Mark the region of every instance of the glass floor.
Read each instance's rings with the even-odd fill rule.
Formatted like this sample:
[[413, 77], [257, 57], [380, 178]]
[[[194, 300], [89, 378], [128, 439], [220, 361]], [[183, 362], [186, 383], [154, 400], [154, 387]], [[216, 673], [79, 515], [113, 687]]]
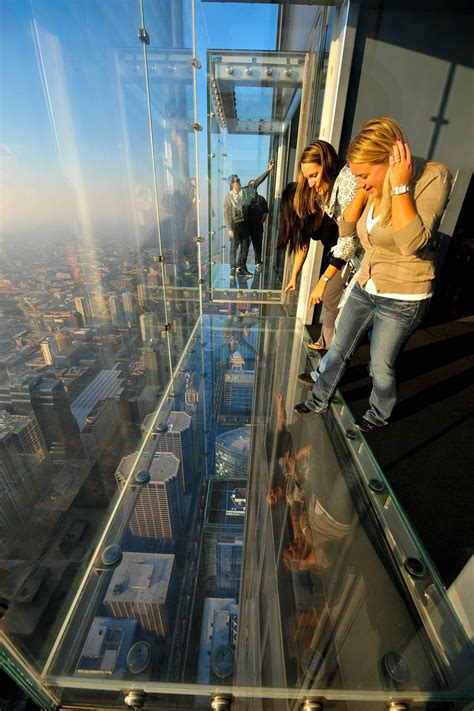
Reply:
[[282, 281], [272, 265], [263, 264], [261, 271], [256, 269], [256, 264], [247, 264], [251, 276], [246, 277], [238, 273], [233, 274], [229, 264], [217, 264], [212, 268], [210, 291], [213, 301], [229, 303], [235, 301], [240, 302], [247, 298], [251, 299], [253, 303], [280, 303], [282, 296]]
[[306, 329], [295, 319], [263, 317], [252, 311], [245, 314], [208, 316], [197, 323], [188, 350], [182, 354], [177, 376], [165, 392], [157, 409], [146, 417], [137, 449], [122, 458], [109, 478], [116, 490], [105, 525], [96, 526], [97, 508], [105, 482], [77, 471], [77, 504], [69, 510], [67, 525], [53, 517], [42, 527], [42, 541], [50, 542], [46, 554], [31, 564], [27, 578], [19, 575], [20, 560], [2, 561], [1, 596], [14, 599], [3, 619], [3, 629], [12, 644], [65, 706], [121, 707], [130, 689], [151, 708], [208, 708], [215, 695], [232, 696], [234, 708], [297, 709], [304, 699], [328, 699], [331, 709], [385, 708], [388, 700], [406, 701], [413, 708], [425, 708], [430, 701], [449, 701], [464, 709], [474, 665], [471, 647], [448, 601], [438, 577], [365, 442], [352, 428], [352, 416], [339, 396], [328, 413], [300, 420], [292, 406], [307, 396], [296, 376], [307, 367]]

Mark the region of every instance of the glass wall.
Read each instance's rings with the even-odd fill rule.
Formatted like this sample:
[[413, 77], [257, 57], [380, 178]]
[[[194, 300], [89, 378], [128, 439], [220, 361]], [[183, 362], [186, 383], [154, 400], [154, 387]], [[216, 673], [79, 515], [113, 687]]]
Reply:
[[[2, 211], [0, 271], [0, 585], [2, 637], [37, 674], [46, 673], [79, 604], [86, 625], [98, 595], [84, 596], [85, 579], [110, 536], [122, 541], [138, 492], [124, 484], [139, 469], [149, 469], [160, 447], [154, 427], [167, 422], [175, 440], [188, 436], [194, 444], [193, 471], [204, 471], [202, 371], [199, 352], [187, 353], [189, 339], [197, 333], [202, 306], [202, 269], [198, 222], [199, 180], [196, 164], [197, 119], [191, 2], [80, 1], [1, 2]], [[189, 505], [182, 463], [174, 477], [177, 493]], [[165, 528], [155, 535], [160, 540], [168, 535]]]

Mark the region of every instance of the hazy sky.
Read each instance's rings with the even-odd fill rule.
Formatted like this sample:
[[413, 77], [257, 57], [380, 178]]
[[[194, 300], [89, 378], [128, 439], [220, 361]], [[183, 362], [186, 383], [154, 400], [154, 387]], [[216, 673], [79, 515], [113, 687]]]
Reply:
[[[0, 90], [1, 226], [3, 237], [50, 228], [58, 233], [71, 231], [89, 241], [96, 231], [120, 226], [126, 234], [138, 234], [152, 217], [152, 177], [142, 46], [135, 35], [140, 24], [139, 1], [132, 0], [0, 0]], [[194, 138], [186, 129], [192, 121], [192, 93], [189, 85], [169, 81], [170, 73], [189, 71], [190, 51], [178, 50], [173, 69], [168, 52], [172, 39], [169, 29], [169, 16], [175, 0], [145, 1], [145, 24], [150, 36], [149, 65], [159, 189], [166, 192], [167, 177], [184, 178], [184, 160], [171, 165], [168, 154], [170, 139], [185, 157]], [[203, 65], [200, 78], [199, 107], [201, 124], [206, 122], [205, 75], [206, 48], [273, 49], [275, 45], [277, 6], [268, 5], [197, 2], [198, 51]], [[190, 2], [185, 2], [185, 44], [190, 42]], [[207, 153], [204, 135], [200, 135], [203, 158]], [[203, 160], [199, 171], [202, 179], [205, 164]]]

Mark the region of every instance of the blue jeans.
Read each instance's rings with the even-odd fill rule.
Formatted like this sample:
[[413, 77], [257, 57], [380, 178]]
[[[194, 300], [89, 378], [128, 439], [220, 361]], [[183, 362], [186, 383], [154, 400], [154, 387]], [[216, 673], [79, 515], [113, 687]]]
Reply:
[[350, 295], [344, 307], [334, 339], [328, 352], [324, 370], [320, 373], [312, 391], [312, 398], [305, 403], [316, 412], [322, 412], [327, 409], [344, 372], [366, 331], [372, 326], [372, 337], [370, 347], [370, 355], [373, 373], [373, 386], [369, 402], [370, 406], [364, 417], [376, 426], [386, 425], [396, 402], [397, 394], [395, 365], [398, 355], [408, 341], [410, 335], [421, 322], [428, 311], [430, 300], [408, 301], [387, 298], [369, 294], [357, 284]]

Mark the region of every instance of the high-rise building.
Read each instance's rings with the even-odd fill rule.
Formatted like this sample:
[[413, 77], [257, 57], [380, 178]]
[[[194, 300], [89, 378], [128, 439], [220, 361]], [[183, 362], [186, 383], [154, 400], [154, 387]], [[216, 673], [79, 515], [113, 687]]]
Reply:
[[0, 414], [0, 539], [4, 548], [19, 537], [30, 525], [33, 507], [42, 490], [42, 465], [47, 459], [47, 448], [34, 415], [24, 416], [13, 415], [1, 409]]
[[111, 317], [112, 325], [117, 327], [121, 325], [123, 320], [122, 303], [122, 298], [118, 295], [111, 295], [108, 300], [108, 305]]
[[[206, 585], [208, 594], [215, 595], [217, 590], [217, 561], [218, 541], [225, 542], [243, 540], [243, 536], [246, 510], [246, 490], [242, 486], [242, 481], [211, 479], [205, 514], [204, 541], [206, 574]], [[238, 550], [233, 548], [234, 562], [238, 559]], [[233, 565], [232, 573], [236, 572], [237, 566]], [[223, 575], [226, 570], [222, 569]], [[220, 552], [224, 554], [224, 549]]]
[[222, 683], [223, 679], [229, 680], [234, 671], [235, 653], [237, 642], [239, 611], [239, 606], [233, 597], [207, 597], [204, 602], [199, 649], [197, 680], [198, 684]]
[[254, 371], [243, 370], [237, 371], [228, 371], [225, 373], [224, 394], [224, 406], [227, 411], [234, 413], [245, 413], [250, 412], [252, 405], [255, 375]]
[[156, 341], [159, 337], [159, 329], [156, 314], [152, 312], [148, 312], [140, 315], [140, 328], [142, 341], [146, 344], [150, 344], [150, 341]]
[[56, 352], [56, 348], [54, 339], [50, 338], [46, 338], [40, 343], [42, 354], [44, 360], [46, 365], [54, 365], [54, 356]]
[[125, 321], [125, 325], [130, 327], [136, 323], [137, 319], [137, 308], [136, 301], [134, 295], [130, 292], [125, 292], [122, 296], [122, 304], [124, 315]]
[[187, 490], [196, 473], [196, 448], [193, 444], [192, 440], [191, 427], [192, 420], [188, 414], [183, 412], [171, 411], [165, 423], [161, 421], [156, 428], [153, 437], [156, 444], [156, 453], [165, 452], [172, 452], [180, 462], [179, 473], [179, 477], [183, 490]]
[[85, 389], [73, 402], [71, 406], [72, 413], [81, 431], [86, 423], [86, 418], [93, 410], [100, 401], [109, 398], [119, 400], [123, 392], [123, 379], [119, 370], [116, 366], [115, 368], [101, 370], [90, 384]]
[[46, 443], [42, 434], [36, 418], [33, 414], [24, 416], [22, 415], [14, 415], [4, 410], [0, 410], [0, 437], [6, 448], [11, 452], [11, 447], [7, 444], [10, 440], [29, 473], [34, 473], [37, 468], [47, 457], [48, 453]]
[[99, 401], [89, 413], [86, 417], [84, 426], [81, 431], [80, 436], [84, 451], [87, 457], [91, 459], [96, 459], [109, 444], [114, 435], [118, 432], [120, 422], [118, 404], [117, 400], [111, 398], [107, 398]]
[[216, 595], [223, 596], [232, 596], [238, 599], [240, 585], [243, 547], [243, 539], [232, 536], [228, 537], [224, 536], [217, 540], [216, 549]]
[[140, 308], [144, 308], [145, 307], [147, 303], [148, 293], [146, 285], [144, 283], [140, 283], [137, 287], [137, 295], [138, 301]]
[[[164, 452], [156, 454], [149, 468], [150, 480], [141, 490], [132, 516], [129, 525], [131, 533], [138, 538], [165, 539], [174, 539], [182, 533], [184, 510], [182, 500], [182, 487], [178, 477], [180, 461], [171, 453]], [[123, 487], [127, 478], [134, 455], [123, 458], [115, 474], [119, 488]]]
[[160, 386], [164, 381], [163, 375], [160, 371], [159, 352], [156, 347], [151, 345], [149, 346], [145, 346], [142, 350], [143, 363], [145, 372], [145, 381], [148, 386]]
[[216, 438], [216, 465], [215, 476], [221, 478], [246, 479], [248, 474], [251, 438], [251, 426], [245, 426], [240, 428], [235, 429], [219, 434]]
[[27, 377], [22, 380], [13, 380], [0, 386], [0, 408], [7, 409], [18, 415], [35, 415], [48, 448], [52, 460], [63, 461], [80, 455], [81, 449], [78, 426], [72, 415], [70, 406], [62, 382], [59, 380], [37, 377]]
[[114, 678], [123, 678], [126, 668], [127, 654], [133, 643], [138, 623], [135, 619], [108, 617], [94, 617], [76, 667], [75, 675]]
[[131, 618], [137, 620], [142, 629], [152, 632], [161, 637], [167, 636], [169, 632], [168, 612], [167, 607], [173, 592], [173, 569], [175, 556], [171, 554], [153, 554], [124, 552], [122, 561], [113, 574], [104, 599], [105, 606], [110, 615], [117, 618]]
[[84, 325], [90, 323], [91, 315], [90, 308], [86, 297], [75, 297], [74, 301], [76, 310], [81, 314]]

